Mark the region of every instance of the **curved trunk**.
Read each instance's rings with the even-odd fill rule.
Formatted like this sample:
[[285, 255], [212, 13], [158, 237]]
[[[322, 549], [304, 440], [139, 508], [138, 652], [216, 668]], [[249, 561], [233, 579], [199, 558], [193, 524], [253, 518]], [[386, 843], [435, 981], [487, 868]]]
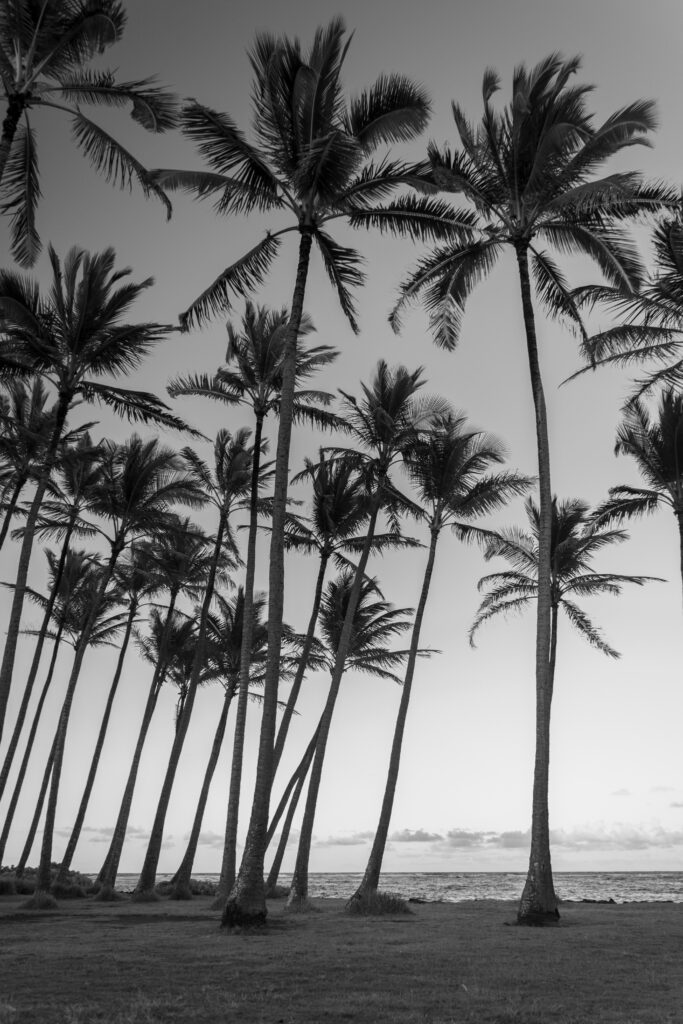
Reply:
[[[279, 874], [288, 842], [293, 820], [313, 758], [317, 736], [317, 732], [309, 745], [297, 771], [296, 785], [291, 799], [276, 852], [266, 882], [266, 895], [273, 892], [278, 883]], [[274, 820], [270, 827], [276, 827], [277, 822]]]
[[[63, 623], [61, 623], [54, 641], [53, 650], [50, 664], [34, 715], [25, 750], [10, 801], [0, 837], [0, 864], [2, 864], [7, 840], [22, 788], [46, 697], [53, 677], [63, 629]], [[39, 818], [49, 775], [49, 770], [44, 781], [45, 789], [39, 799], [37, 814]], [[37, 823], [37, 817], [30, 841], [32, 845]], [[51, 767], [51, 759], [49, 765]], [[30, 847], [27, 856], [30, 852]]]
[[219, 889], [228, 894], [235, 882], [237, 836], [247, 710], [248, 704], [254, 621], [253, 604], [256, 552], [258, 492], [260, 465], [260, 449], [263, 425], [263, 415], [258, 415], [256, 421], [250, 497], [250, 516], [244, 594], [244, 604], [238, 697], [235, 721], [225, 838]]
[[539, 361], [528, 264], [528, 244], [520, 241], [515, 247], [518, 264], [531, 384], [535, 410], [539, 487], [539, 564], [536, 644], [536, 742], [533, 789], [530, 856], [528, 872], [518, 911], [518, 924], [555, 923], [559, 918], [558, 903], [553, 884], [550, 850], [548, 802], [550, 735], [550, 697], [549, 673], [551, 630], [551, 549], [552, 499], [547, 418]]
[[313, 605], [303, 649], [298, 663], [297, 670], [278, 731], [273, 754], [273, 777], [278, 768], [290, 724], [296, 705], [307, 667], [308, 661], [314, 640], [316, 627], [322, 596], [324, 579], [330, 555], [323, 553], [320, 560]]
[[307, 747], [301, 760], [290, 778], [269, 824], [266, 839], [266, 845], [269, 846], [271, 842], [288, 802], [291, 793], [298, 781], [302, 773], [306, 774], [310, 765], [317, 741], [319, 730], [319, 725], [318, 725]]
[[308, 867], [316, 808], [328, 736], [352, 635], [354, 619], [372, 543], [379, 509], [380, 497], [379, 489], [373, 505], [361, 556], [356, 571], [333, 668], [328, 697], [321, 717], [309, 784], [292, 882], [287, 905], [291, 907], [303, 907], [307, 904], [308, 884]]
[[[53, 583], [52, 589], [47, 603], [19, 711], [14, 727], [0, 776], [0, 798], [2, 797], [28, 708], [40, 662], [43, 648], [62, 577], [71, 538], [75, 524], [75, 516], [71, 516], [69, 521]], [[39, 716], [44, 701], [46, 692], [45, 687], [35, 714]], [[62, 627], [60, 625], [57, 637], [61, 637]], [[47, 678], [51, 678], [53, 664]], [[0, 852], [0, 864], [2, 860], [2, 852]], [[37, 729], [37, 720], [33, 719]], [[29, 741], [29, 747], [32, 742], [32, 737]]]
[[289, 472], [289, 457], [293, 417], [297, 338], [301, 322], [312, 239], [309, 229], [301, 232], [297, 272], [283, 361], [278, 440], [276, 456], [269, 570], [268, 645], [257, 767], [251, 815], [239, 874], [222, 914], [222, 926], [234, 926], [264, 923], [267, 915], [263, 873], [270, 795], [272, 783], [273, 748], [276, 724], [284, 595], [284, 535]]
[[213, 556], [202, 606], [195, 650], [187, 694], [172, 747], [140, 877], [133, 894], [133, 900], [144, 901], [156, 898], [155, 889], [157, 868], [162, 845], [164, 824], [177, 768], [189, 725], [204, 659], [205, 636], [209, 610], [212, 599], [227, 517], [227, 509], [221, 509]]
[[233, 688], [227, 687], [221, 712], [217, 725], [211, 750], [186, 851], [179, 868], [172, 881], [173, 887], [170, 894], [171, 898], [178, 899], [191, 899], [190, 881], [203, 818], [213, 777], [224, 737], [229, 709], [234, 692]]
[[14, 93], [9, 96], [7, 109], [2, 126], [2, 132], [0, 136], [0, 183], [2, 182], [6, 165], [9, 157], [16, 132], [24, 107], [24, 99], [22, 95]]
[[55, 735], [51, 746], [43, 776], [39, 793], [36, 803], [32, 820], [28, 830], [24, 846], [14, 873], [19, 877], [23, 875], [27, 863], [34, 843], [53, 767], [57, 743], [57, 736]]
[[96, 775], [114, 700], [120, 679], [133, 625], [138, 609], [138, 600], [132, 599], [125, 631], [115, 673], [111, 684], [86, 782], [74, 825], [58, 872], [56, 882], [61, 883], [67, 880], [68, 873], [79, 838]]
[[159, 645], [159, 658], [153, 674], [134, 752], [119, 811], [108, 851], [95, 883], [99, 890], [98, 899], [107, 900], [114, 898], [114, 889], [125, 838], [142, 752], [167, 667], [165, 659], [168, 639], [171, 630], [172, 620], [178, 593], [177, 589], [169, 593], [169, 605]]
[[683, 512], [676, 511], [676, 515], [678, 524], [679, 534], [680, 565], [681, 577], [683, 582]]
[[392, 744], [385, 790], [377, 829], [363, 878], [359, 887], [350, 902], [366, 899], [377, 891], [392, 812], [399, 771], [404, 731], [410, 699], [414, 672], [417, 656], [422, 622], [430, 587], [439, 535], [439, 527], [432, 526], [428, 559], [412, 632], [409, 654]]
[[120, 549], [115, 545], [93, 600], [91, 608], [76, 649], [74, 661], [56, 733], [54, 760], [41, 848], [41, 855], [36, 884], [36, 893], [49, 891], [51, 881], [52, 844], [67, 729], [75, 690], [100, 605], [107, 587], [112, 577]]
[[[0, 739], [2, 733], [11, 684], [23, 606], [34, 537], [40, 509], [50, 476], [54, 466], [69, 406], [69, 398], [60, 395], [52, 437], [46, 451], [45, 461], [37, 482], [36, 489], [27, 518], [18, 564], [16, 580], [0, 674]], [[0, 177], [3, 170], [0, 166]]]
[[27, 480], [27, 476], [23, 475], [16, 483], [11, 497], [8, 503], [4, 521], [0, 530], [0, 549], [2, 549], [5, 540], [7, 536], [12, 517], [14, 513], [20, 494]]

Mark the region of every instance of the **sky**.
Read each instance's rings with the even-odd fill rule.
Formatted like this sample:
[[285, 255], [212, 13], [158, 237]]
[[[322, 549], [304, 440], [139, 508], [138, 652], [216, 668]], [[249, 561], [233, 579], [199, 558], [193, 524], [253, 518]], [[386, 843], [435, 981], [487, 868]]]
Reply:
[[[660, 121], [653, 148], [634, 147], [613, 166], [638, 168], [652, 178], [681, 183], [680, 97], [683, 93], [680, 47], [683, 9], [672, 0], [640, 4], [627, 0], [480, 0], [476, 2], [261, 2], [128, 0], [125, 38], [103, 58], [122, 80], [155, 74], [170, 89], [230, 114], [245, 130], [251, 126], [249, 49], [258, 31], [298, 35], [307, 46], [316, 27], [340, 13], [353, 36], [345, 66], [346, 90], [354, 94], [388, 71], [400, 71], [425, 85], [433, 100], [432, 120], [422, 139], [395, 152], [420, 158], [428, 140], [456, 141], [450, 106], [455, 98], [474, 120], [481, 115], [481, 75], [491, 65], [502, 75], [501, 103], [506, 101], [515, 64], [534, 64], [552, 51], [584, 55], [579, 80], [596, 84], [590, 102], [599, 120], [638, 97], [656, 99]], [[595, 569], [663, 577], [663, 581], [583, 604], [621, 656], [616, 662], [591, 649], [562, 622], [553, 708], [550, 802], [554, 870], [680, 870], [683, 859], [683, 771], [681, 757], [681, 586], [675, 518], [665, 511], [630, 527], [630, 540], [603, 553]], [[491, 569], [479, 552], [443, 535], [421, 642], [442, 652], [417, 668], [384, 871], [522, 871], [527, 869], [534, 743], [534, 609], [519, 618], [494, 620], [481, 629], [476, 650], [469, 647], [466, 634], [478, 606], [477, 580]], [[508, 254], [470, 299], [458, 350], [448, 354], [433, 346], [422, 309], [411, 310], [398, 337], [386, 322], [399, 282], [421, 252], [407, 242], [339, 229], [335, 237], [364, 251], [368, 283], [357, 294], [361, 332], [354, 337], [318, 262], [312, 264], [306, 297], [317, 343], [335, 345], [341, 356], [317, 385], [357, 393], [379, 360], [425, 369], [426, 391], [446, 397], [475, 426], [504, 440], [510, 469], [536, 473], [533, 416], [514, 260]], [[133, 280], [156, 279], [134, 311], [135, 318], [171, 323], [222, 270], [279, 222], [259, 217], [218, 219], [209, 207], [178, 194], [169, 223], [159, 202], [107, 186], [71, 143], [67, 120], [54, 112], [33, 118], [39, 134], [42, 197], [38, 229], [62, 256], [74, 243], [94, 251], [113, 245], [120, 265], [133, 267]], [[400, 689], [389, 682], [348, 674], [335, 713], [318, 807], [310, 868], [314, 871], [363, 871], [376, 827]], [[559, 497], [601, 502], [610, 486], [641, 483], [633, 463], [614, 456], [614, 439], [630, 378], [610, 368], [560, 386], [580, 364], [573, 337], [540, 316], [538, 330], [549, 415], [553, 487]], [[149, 670], [132, 654], [120, 691], [74, 867], [99, 871], [116, 816], [149, 683]], [[56, 860], [63, 850], [76, 812], [106, 696], [115, 652], [89, 654], [74, 703], [57, 818]], [[174, 871], [182, 858], [223, 691], [200, 692], [167, 817], [160, 872]], [[134, 873], [141, 865], [173, 735], [174, 693], [161, 695], [143, 759], [120, 870]], [[225, 317], [198, 331], [172, 336], [127, 384], [163, 394], [168, 379], [177, 372], [213, 371], [225, 358]], [[201, 167], [200, 159], [178, 133], [153, 137], [134, 125], [123, 111], [93, 110], [93, 116], [149, 167]], [[195, 865], [197, 872], [219, 871], [227, 802], [230, 746], [227, 742], [215, 775]], [[424, 549], [372, 561], [386, 598], [400, 608], [415, 606], [426, 554]], [[66, 679], [66, 660], [38, 736], [38, 753], [6, 855], [8, 864], [19, 857]], [[323, 674], [309, 677], [274, 792], [277, 797], [312, 733], [327, 692]], [[308, 618], [315, 564], [292, 558], [288, 564], [285, 618], [303, 632]], [[173, 408], [206, 432], [252, 425], [245, 413], [180, 399]], [[294, 282], [294, 234], [256, 299], [274, 308], [289, 303]], [[251, 802], [259, 711], [250, 706], [240, 832], [243, 838]], [[316, 453], [320, 438], [301, 428], [293, 440], [291, 472]], [[27, 640], [20, 652], [8, 723], [13, 722], [31, 646]], [[492, 526], [527, 524], [520, 499], [489, 521]], [[124, 439], [131, 429], [97, 409], [100, 434]], [[13, 579], [17, 547], [2, 553], [0, 579]], [[267, 547], [259, 548], [258, 587], [267, 581]], [[575, 285], [596, 279], [588, 267], [571, 267]], [[5, 228], [0, 226], [0, 266], [10, 265]], [[50, 280], [45, 255], [32, 273], [44, 285]], [[31, 581], [41, 584], [41, 554], [34, 556]], [[179, 447], [186, 440], [164, 431], [163, 442]], [[296, 847], [292, 842], [283, 867], [292, 868]]]

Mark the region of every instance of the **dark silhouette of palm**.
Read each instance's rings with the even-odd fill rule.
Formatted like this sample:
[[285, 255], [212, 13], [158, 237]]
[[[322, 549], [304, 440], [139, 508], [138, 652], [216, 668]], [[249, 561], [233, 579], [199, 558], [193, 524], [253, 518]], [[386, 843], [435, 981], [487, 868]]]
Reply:
[[0, 212], [11, 217], [12, 254], [22, 266], [32, 266], [42, 249], [34, 218], [40, 197], [36, 131], [29, 116], [29, 111], [61, 112], [70, 119], [73, 139], [98, 173], [124, 189], [137, 180], [146, 195], [154, 192], [164, 203], [170, 216], [170, 205], [163, 191], [150, 179], [143, 166], [119, 142], [82, 112], [82, 105], [119, 107], [130, 103], [132, 119], [149, 131], [164, 132], [177, 124], [177, 98], [156, 85], [153, 78], [118, 82], [113, 71], [88, 69], [91, 60], [121, 38], [127, 20], [121, 0], [13, 0], [0, 6], [0, 98], [6, 105], [0, 140]]
[[620, 523], [625, 520], [652, 513], [663, 506], [671, 509], [677, 520], [679, 535], [681, 577], [683, 577], [683, 395], [668, 387], [661, 395], [656, 417], [652, 419], [644, 402], [636, 399], [626, 405], [624, 419], [618, 430], [615, 453], [630, 455], [635, 461], [641, 475], [648, 486], [640, 488], [625, 485], [609, 488], [609, 499], [596, 508], [594, 514], [596, 522], [601, 524]]

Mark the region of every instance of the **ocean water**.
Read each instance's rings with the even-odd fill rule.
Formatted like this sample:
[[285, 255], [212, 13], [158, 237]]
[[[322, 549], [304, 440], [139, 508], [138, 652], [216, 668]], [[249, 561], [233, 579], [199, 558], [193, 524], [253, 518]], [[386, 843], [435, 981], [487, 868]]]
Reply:
[[[670, 902], [683, 903], [683, 872], [554, 872], [555, 890], [559, 898], [566, 901], [596, 900], [620, 902]], [[397, 893], [404, 897], [436, 902], [456, 902], [481, 899], [516, 900], [520, 898], [526, 873], [431, 873], [387, 873], [382, 875], [380, 888], [384, 891]], [[309, 875], [309, 896], [326, 898], [349, 898], [360, 882], [362, 875], [349, 873], [316, 873]], [[138, 874], [118, 874], [117, 887], [123, 891], [133, 890], [137, 882]], [[218, 883], [218, 874], [196, 873], [195, 878]], [[288, 885], [292, 876], [282, 873], [279, 884]], [[172, 875], [158, 875], [158, 881], [170, 879]]]

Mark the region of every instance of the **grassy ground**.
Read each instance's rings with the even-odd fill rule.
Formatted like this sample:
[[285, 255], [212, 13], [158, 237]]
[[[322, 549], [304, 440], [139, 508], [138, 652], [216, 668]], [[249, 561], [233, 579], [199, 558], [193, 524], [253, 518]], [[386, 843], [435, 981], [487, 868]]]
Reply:
[[232, 933], [219, 929], [219, 915], [209, 910], [210, 898], [199, 897], [188, 903], [99, 903], [87, 900], [61, 902], [58, 910], [44, 913], [21, 909], [26, 897], [5, 896], [0, 901], [0, 1024], [293, 1024], [360, 1022], [367, 1024], [678, 1024], [683, 1020], [683, 904], [564, 905], [560, 927], [540, 929], [505, 926], [514, 921], [515, 905], [490, 901], [412, 906], [412, 914], [377, 917], [348, 916], [340, 900], [315, 900], [318, 912], [287, 916], [280, 900], [269, 904], [269, 927], [253, 933]]

